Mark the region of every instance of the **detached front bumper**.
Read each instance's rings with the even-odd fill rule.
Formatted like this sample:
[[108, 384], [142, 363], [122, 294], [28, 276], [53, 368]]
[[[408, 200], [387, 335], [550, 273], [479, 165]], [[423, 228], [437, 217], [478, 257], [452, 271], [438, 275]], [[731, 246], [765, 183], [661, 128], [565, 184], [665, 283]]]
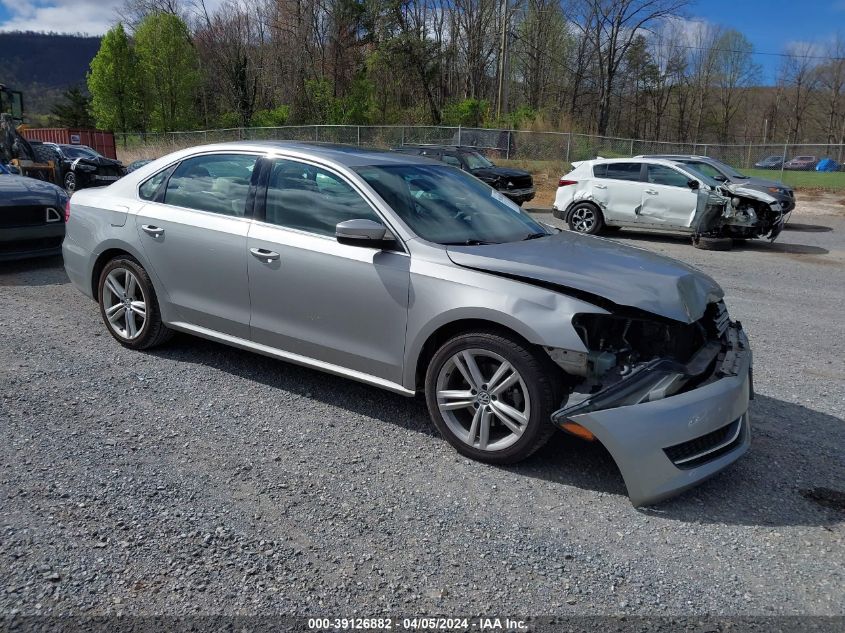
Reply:
[[[623, 476], [631, 502], [636, 506], [655, 503], [691, 487], [722, 470], [745, 453], [750, 445], [749, 399], [753, 396], [751, 371], [752, 355], [747, 339], [739, 324], [730, 324], [714, 362], [706, 362], [711, 375], [702, 377], [694, 359], [687, 367], [657, 362], [653, 368], [654, 378], [649, 384], [647, 375], [633, 376], [573, 407], [565, 407], [552, 415], [552, 421], [559, 426], [568, 421], [575, 422], [592, 433], [612, 455]], [[695, 380], [699, 386], [667, 397], [660, 397], [660, 391], [669, 388], [673, 380]]]

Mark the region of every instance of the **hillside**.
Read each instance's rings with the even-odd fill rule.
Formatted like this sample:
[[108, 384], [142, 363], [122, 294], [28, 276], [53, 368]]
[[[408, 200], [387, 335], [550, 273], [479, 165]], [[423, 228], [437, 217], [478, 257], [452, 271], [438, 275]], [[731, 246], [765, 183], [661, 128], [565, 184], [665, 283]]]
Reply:
[[48, 112], [52, 104], [68, 86], [84, 84], [90, 62], [99, 48], [100, 38], [65, 34], [22, 32], [0, 32], [0, 82], [11, 88], [23, 91], [27, 114], [36, 115]]

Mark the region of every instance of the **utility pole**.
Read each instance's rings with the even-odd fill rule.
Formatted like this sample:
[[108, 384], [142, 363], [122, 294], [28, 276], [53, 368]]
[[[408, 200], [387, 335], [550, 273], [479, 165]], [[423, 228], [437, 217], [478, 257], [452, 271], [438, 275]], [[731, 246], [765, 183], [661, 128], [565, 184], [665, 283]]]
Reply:
[[507, 67], [506, 59], [507, 51], [508, 17], [508, 0], [501, 0], [500, 8], [502, 25], [500, 37], [498, 69], [497, 104], [496, 111], [497, 119], [500, 119], [503, 111], [507, 107], [505, 102], [506, 98], [505, 77]]

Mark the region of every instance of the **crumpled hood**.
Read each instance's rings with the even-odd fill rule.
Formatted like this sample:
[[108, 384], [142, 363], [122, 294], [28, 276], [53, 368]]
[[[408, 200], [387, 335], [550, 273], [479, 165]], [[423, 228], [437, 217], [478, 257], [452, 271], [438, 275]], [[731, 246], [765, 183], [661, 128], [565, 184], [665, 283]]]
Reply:
[[627, 306], [686, 323], [692, 323], [703, 316], [707, 304], [721, 299], [724, 293], [719, 285], [707, 275], [679, 261], [605, 239], [563, 231], [549, 237], [510, 243], [475, 246], [448, 246], [447, 253], [456, 265], [527, 279], [532, 279], [552, 284], [601, 297], [620, 306]]
[[26, 176], [3, 174], [0, 178], [0, 207], [35, 205], [47, 205], [63, 203], [63, 199], [66, 195], [64, 191], [56, 185]]
[[508, 178], [518, 178], [531, 177], [530, 173], [524, 170], [495, 166], [492, 167], [475, 169], [470, 171], [473, 175], [481, 179]]
[[759, 189], [750, 187], [743, 184], [727, 183], [721, 186], [733, 194], [758, 200], [770, 204], [778, 201], [778, 198], [766, 192]]

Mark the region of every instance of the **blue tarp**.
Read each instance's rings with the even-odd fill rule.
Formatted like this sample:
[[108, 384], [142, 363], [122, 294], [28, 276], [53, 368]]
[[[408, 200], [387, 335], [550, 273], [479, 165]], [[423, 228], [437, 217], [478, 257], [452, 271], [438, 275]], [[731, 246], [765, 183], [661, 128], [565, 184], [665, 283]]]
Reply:
[[816, 171], [825, 172], [834, 172], [839, 170], [840, 166], [837, 162], [830, 158], [827, 158], [820, 160], [816, 167]]

